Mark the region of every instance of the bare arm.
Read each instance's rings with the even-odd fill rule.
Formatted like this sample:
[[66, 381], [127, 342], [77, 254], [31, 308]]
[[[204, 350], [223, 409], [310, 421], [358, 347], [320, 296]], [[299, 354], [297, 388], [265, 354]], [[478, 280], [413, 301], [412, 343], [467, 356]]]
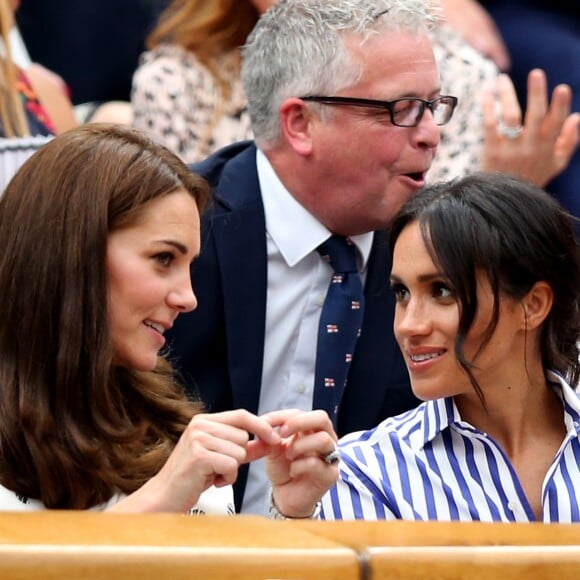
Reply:
[[61, 133], [78, 125], [77, 124], [72, 104], [66, 93], [66, 88], [64, 83], [60, 77], [38, 64], [33, 64], [25, 70], [25, 74], [49, 117], [53, 123], [57, 134]]

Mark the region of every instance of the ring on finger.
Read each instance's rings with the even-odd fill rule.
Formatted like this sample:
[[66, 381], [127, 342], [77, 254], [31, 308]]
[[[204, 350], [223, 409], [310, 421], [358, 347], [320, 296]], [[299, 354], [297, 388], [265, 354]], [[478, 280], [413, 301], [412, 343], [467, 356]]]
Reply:
[[335, 445], [335, 447], [331, 452], [324, 456], [322, 456], [323, 461], [328, 464], [333, 464], [337, 463], [340, 459], [340, 453], [337, 447]]
[[506, 125], [500, 120], [498, 124], [498, 129], [499, 133], [508, 139], [513, 140], [520, 136], [523, 130], [522, 125], [514, 126], [510, 126]]

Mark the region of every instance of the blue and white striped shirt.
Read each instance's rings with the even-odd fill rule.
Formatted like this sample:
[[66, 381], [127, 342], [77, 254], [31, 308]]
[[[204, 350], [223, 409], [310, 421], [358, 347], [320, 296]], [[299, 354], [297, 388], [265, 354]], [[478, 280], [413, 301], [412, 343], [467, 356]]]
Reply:
[[[527, 522], [536, 520], [515, 471], [508, 458], [492, 438], [462, 420], [452, 397], [422, 403], [417, 409], [386, 420], [372, 430], [350, 434], [340, 440], [341, 464], [339, 481], [323, 498], [323, 519], [386, 519], [462, 521]], [[553, 373], [548, 373], [563, 401], [566, 435], [545, 477], [542, 488], [543, 522], [580, 522], [580, 398], [565, 381]]]

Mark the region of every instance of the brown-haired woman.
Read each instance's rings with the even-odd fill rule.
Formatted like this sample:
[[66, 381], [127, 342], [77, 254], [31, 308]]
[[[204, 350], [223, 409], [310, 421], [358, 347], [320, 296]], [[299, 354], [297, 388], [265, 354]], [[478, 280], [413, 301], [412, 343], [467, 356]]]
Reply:
[[119, 126], [94, 124], [59, 135], [29, 159], [10, 182], [0, 202], [0, 302], [3, 319], [0, 336], [0, 509], [113, 509], [129, 511], [225, 512], [233, 510], [231, 488], [240, 464], [265, 456], [272, 482], [273, 505], [288, 517], [311, 517], [322, 494], [336, 480], [337, 466], [324, 460], [334, 449], [335, 436], [328, 418], [321, 412], [280, 411], [259, 418], [242, 409], [213, 415], [201, 413], [200, 404], [186, 400], [165, 359], [157, 354], [165, 344], [164, 334], [179, 314], [197, 307], [188, 267], [199, 251], [199, 214], [209, 193], [205, 181], [188, 170], [178, 158], [137, 131]]

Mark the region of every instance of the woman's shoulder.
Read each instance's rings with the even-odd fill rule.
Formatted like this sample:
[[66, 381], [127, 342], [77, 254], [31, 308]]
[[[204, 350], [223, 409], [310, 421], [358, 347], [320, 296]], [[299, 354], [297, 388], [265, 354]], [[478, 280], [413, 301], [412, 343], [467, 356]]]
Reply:
[[[196, 53], [176, 44], [160, 44], [154, 48], [141, 54], [135, 76], [145, 72], [149, 74], [153, 71], [163, 71], [167, 74], [173, 74], [177, 72], [181, 74], [200, 74], [213, 77], [214, 73], [206, 63]], [[221, 76], [226, 78], [233, 77], [239, 77], [240, 71], [240, 54], [238, 50], [230, 50], [211, 58], [211, 67], [219, 71]]]
[[[25, 100], [25, 106], [27, 110], [30, 124], [31, 119], [36, 119], [48, 128], [50, 133], [60, 133], [76, 126], [77, 124], [72, 103], [67, 93], [68, 89], [61, 77], [37, 63], [33, 63], [19, 74], [20, 90]], [[35, 133], [31, 130], [32, 134], [47, 134], [41, 132]]]
[[340, 439], [339, 444], [341, 448], [364, 446], [372, 446], [383, 442], [387, 439], [397, 439], [401, 440], [406, 439], [412, 434], [422, 431], [425, 419], [425, 415], [431, 412], [429, 408], [434, 402], [424, 402], [415, 408], [396, 416], [390, 417], [384, 420], [375, 427], [371, 429], [351, 433], [346, 435]]
[[199, 87], [214, 87], [216, 81], [210, 70], [201, 62], [195, 54], [180, 46], [164, 44], [142, 54], [140, 58], [140, 63], [133, 75], [133, 97], [140, 92], [156, 92], [160, 88], [162, 93], [186, 96], [188, 92]]
[[[235, 511], [233, 489], [230, 485], [219, 488], [215, 487], [211, 487], [202, 493], [197, 503], [189, 512], [191, 515], [234, 515]], [[46, 509], [44, 505], [38, 500], [28, 498], [20, 495], [0, 484], [0, 512], [5, 511], [42, 511]], [[115, 495], [108, 501], [103, 504], [91, 508], [92, 511], [103, 511], [116, 504], [125, 496], [120, 493]]]
[[204, 69], [206, 68], [194, 52], [188, 50], [181, 45], [164, 43], [159, 45], [152, 49], [142, 53], [139, 60], [139, 64], [137, 71], [145, 69], [153, 69], [161, 67], [168, 67], [171, 69], [184, 69], [199, 68]]
[[46, 509], [40, 501], [31, 499], [20, 495], [0, 484], [0, 511], [38, 511]]

